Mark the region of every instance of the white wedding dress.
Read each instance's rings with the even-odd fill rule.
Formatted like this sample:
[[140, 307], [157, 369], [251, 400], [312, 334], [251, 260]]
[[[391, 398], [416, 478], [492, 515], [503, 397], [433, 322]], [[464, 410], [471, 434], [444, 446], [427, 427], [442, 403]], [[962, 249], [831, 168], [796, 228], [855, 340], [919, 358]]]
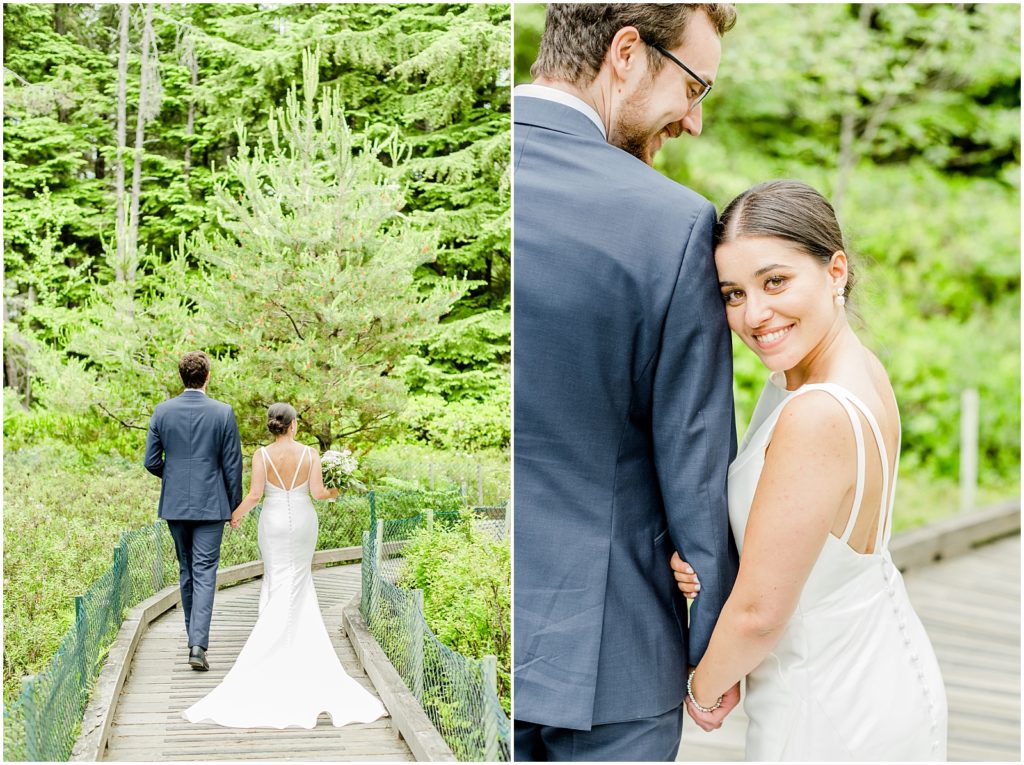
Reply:
[[[748, 677], [744, 708], [750, 720], [746, 739], [747, 761], [946, 760], [947, 704], [939, 666], [927, 635], [910, 602], [901, 576], [888, 551], [895, 479], [889, 484], [889, 462], [878, 424], [870, 410], [849, 391], [835, 384], [808, 384], [792, 392], [784, 389], [784, 377], [776, 372], [765, 386], [740, 451], [729, 471], [729, 508], [731, 524], [741, 553], [747, 519], [775, 425], [786, 402], [811, 390], [827, 391], [842, 404], [852, 422], [858, 448], [857, 483], [851, 516], [842, 539], [830, 535], [805, 585], [796, 610], [775, 649]], [[858, 409], [870, 427], [882, 464], [881, 507], [862, 507], [866, 460], [863, 429]], [[880, 514], [873, 553], [861, 554], [846, 544], [861, 512]]]
[[[258, 619], [236, 661], [222, 682], [210, 693], [181, 714], [192, 723], [210, 722], [229, 727], [282, 729], [291, 726], [313, 729], [320, 714], [327, 711], [336, 727], [352, 722], [371, 722], [387, 714], [381, 702], [345, 672], [333, 648], [320, 611], [312, 577], [311, 563], [318, 535], [318, 521], [306, 482], [294, 485], [309, 449], [303, 451], [288, 491], [265, 481], [265, 496], [258, 526], [258, 541], [264, 564]], [[285, 486], [266, 449], [262, 451], [265, 466], [269, 464], [281, 486]]]

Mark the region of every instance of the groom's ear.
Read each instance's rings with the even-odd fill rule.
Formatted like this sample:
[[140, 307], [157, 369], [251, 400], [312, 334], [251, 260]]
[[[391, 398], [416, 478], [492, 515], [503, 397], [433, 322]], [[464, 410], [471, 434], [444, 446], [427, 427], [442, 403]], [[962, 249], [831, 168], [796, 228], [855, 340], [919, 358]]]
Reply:
[[644, 44], [636, 27], [627, 26], [618, 30], [612, 39], [605, 57], [605, 62], [611, 69], [617, 79], [627, 82], [646, 70], [646, 64]]

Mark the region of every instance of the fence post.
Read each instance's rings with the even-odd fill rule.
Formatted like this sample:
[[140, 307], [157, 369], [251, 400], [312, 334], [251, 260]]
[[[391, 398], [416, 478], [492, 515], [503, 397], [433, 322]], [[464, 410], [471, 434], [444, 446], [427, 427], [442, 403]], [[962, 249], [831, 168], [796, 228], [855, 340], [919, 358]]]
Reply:
[[122, 612], [125, 601], [125, 591], [127, 567], [127, 547], [126, 534], [122, 532], [118, 546], [115, 548], [113, 561], [114, 571], [113, 583], [114, 590], [112, 601], [113, 621], [118, 624], [122, 621]]
[[81, 687], [86, 687], [89, 681], [88, 664], [89, 664], [86, 652], [88, 641], [88, 633], [87, 617], [84, 596], [79, 594], [75, 598], [77, 649], [79, 661], [79, 668], [81, 680]]
[[434, 465], [432, 462], [428, 462], [429, 487], [432, 492], [435, 488]]
[[384, 521], [377, 521], [375, 525], [374, 562], [374, 566], [377, 571], [378, 576], [381, 576], [381, 565], [383, 558], [382, 552], [384, 529]]
[[477, 462], [476, 468], [477, 476], [478, 500], [478, 505], [484, 506], [484, 492], [482, 470], [482, 466], [480, 462]]
[[492, 762], [499, 761], [499, 735], [497, 721], [494, 711], [491, 707], [488, 691], [497, 699], [496, 655], [486, 655], [480, 661], [480, 665], [483, 683], [484, 713], [483, 725], [485, 752], [483, 760]]
[[424, 627], [423, 592], [420, 588], [412, 591], [414, 609], [410, 626], [410, 641], [411, 645], [410, 660], [410, 689], [417, 700], [422, 702], [424, 686]]
[[152, 565], [153, 583], [153, 590], [152, 594], [159, 592], [163, 587], [164, 574], [163, 555], [163, 546], [160, 522], [158, 522], [149, 527], [153, 529], [154, 537], [155, 558]]
[[504, 508], [504, 539], [506, 540], [510, 539], [511, 527], [511, 506], [507, 503]]
[[978, 459], [979, 401], [978, 391], [974, 389], [965, 389], [961, 396], [960, 445], [960, 511], [968, 511], [974, 509], [977, 481]]
[[360, 596], [361, 613], [369, 626], [373, 602], [373, 593], [374, 577], [376, 573], [370, 558], [368, 558], [368, 549], [370, 541], [370, 535], [368, 531], [362, 531], [362, 560], [360, 564], [361, 568], [361, 591]]
[[25, 681], [23, 694], [25, 701], [23, 708], [24, 712], [26, 740], [26, 761], [46, 761], [47, 757], [40, 751], [37, 721], [36, 717], [37, 713], [35, 682], [35, 676]]
[[426, 511], [426, 526], [429, 531], [432, 531], [434, 527], [434, 509], [431, 507], [427, 507], [425, 513]]

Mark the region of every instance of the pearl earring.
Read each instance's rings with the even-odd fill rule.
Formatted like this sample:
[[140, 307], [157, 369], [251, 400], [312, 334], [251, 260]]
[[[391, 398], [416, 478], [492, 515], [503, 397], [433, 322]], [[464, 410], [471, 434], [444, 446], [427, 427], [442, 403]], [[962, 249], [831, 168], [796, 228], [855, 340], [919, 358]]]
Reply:
[[844, 287], [837, 288], [835, 302], [839, 307], [845, 306], [846, 300], [844, 295], [845, 291]]

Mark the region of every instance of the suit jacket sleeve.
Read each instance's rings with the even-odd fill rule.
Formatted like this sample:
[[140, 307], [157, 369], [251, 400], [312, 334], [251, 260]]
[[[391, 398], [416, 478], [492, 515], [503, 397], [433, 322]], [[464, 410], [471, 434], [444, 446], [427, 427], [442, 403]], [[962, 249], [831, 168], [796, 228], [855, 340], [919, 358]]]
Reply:
[[148, 428], [144, 464], [146, 469], [154, 475], [162, 478], [165, 464], [163, 446], [159, 431], [158, 417], [155, 411], [150, 420]]
[[226, 425], [226, 431], [225, 436], [222, 440], [222, 452], [221, 456], [224, 479], [228, 497], [231, 503], [231, 509], [237, 508], [242, 500], [242, 455], [239, 430], [233, 409], [229, 409], [229, 415]]
[[[667, 514], [670, 536], [682, 558], [691, 564], [701, 583], [701, 591], [690, 609], [688, 662], [695, 666], [704, 653], [719, 614], [735, 580], [738, 559], [728, 520], [726, 484], [728, 469], [736, 450], [733, 401], [731, 343], [713, 257], [714, 208], [708, 203], [699, 212], [686, 243], [678, 276], [665, 318], [660, 349], [653, 379], [652, 418], [655, 464]], [[664, 571], [655, 575], [672, 576], [667, 560]]]

